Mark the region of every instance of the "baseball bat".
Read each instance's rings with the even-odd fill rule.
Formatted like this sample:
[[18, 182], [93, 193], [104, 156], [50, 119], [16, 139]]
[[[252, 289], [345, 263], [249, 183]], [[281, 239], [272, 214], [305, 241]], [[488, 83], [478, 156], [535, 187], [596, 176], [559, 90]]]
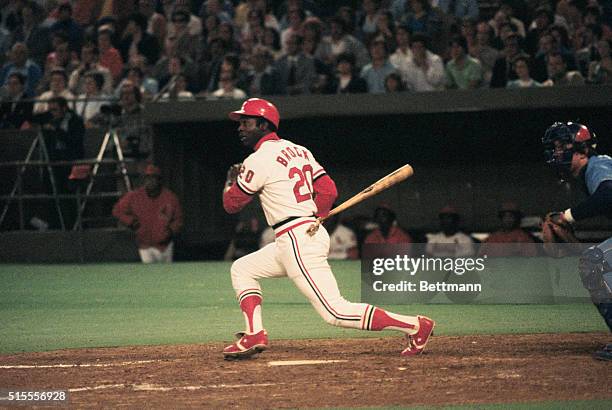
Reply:
[[327, 219], [367, 199], [412, 176], [414, 172], [413, 168], [408, 163], [375, 182], [363, 190], [330, 211], [328, 215], [324, 217], [319, 217], [314, 224], [310, 226], [307, 232], [312, 237], [317, 231], [321, 223]]

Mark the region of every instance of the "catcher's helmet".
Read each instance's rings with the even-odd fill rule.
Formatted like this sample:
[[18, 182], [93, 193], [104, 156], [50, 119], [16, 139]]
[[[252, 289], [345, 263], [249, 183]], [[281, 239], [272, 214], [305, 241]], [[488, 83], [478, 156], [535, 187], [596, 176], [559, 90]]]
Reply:
[[556, 122], [546, 130], [542, 141], [545, 151], [545, 156], [547, 163], [554, 165], [562, 169], [568, 170], [571, 164], [572, 158], [574, 152], [579, 152], [587, 154], [589, 149], [594, 151], [596, 147], [596, 136], [584, 125], [572, 122], [564, 123]]
[[240, 110], [231, 112], [229, 114], [229, 118], [235, 121], [239, 121], [242, 115], [243, 116], [262, 117], [270, 122], [278, 129], [280, 118], [279, 112], [275, 106], [267, 100], [258, 98], [250, 98], [244, 102]]

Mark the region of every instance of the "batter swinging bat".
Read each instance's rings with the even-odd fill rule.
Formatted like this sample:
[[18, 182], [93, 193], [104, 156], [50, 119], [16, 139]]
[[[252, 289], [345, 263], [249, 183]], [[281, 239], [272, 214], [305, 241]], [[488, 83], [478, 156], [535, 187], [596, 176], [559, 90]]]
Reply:
[[327, 216], [318, 218], [314, 224], [310, 226], [307, 232], [312, 237], [317, 231], [321, 223], [328, 218], [341, 212], [368, 198], [373, 196], [402, 181], [413, 175], [413, 169], [410, 165], [406, 164], [393, 172], [382, 178], [330, 211]]

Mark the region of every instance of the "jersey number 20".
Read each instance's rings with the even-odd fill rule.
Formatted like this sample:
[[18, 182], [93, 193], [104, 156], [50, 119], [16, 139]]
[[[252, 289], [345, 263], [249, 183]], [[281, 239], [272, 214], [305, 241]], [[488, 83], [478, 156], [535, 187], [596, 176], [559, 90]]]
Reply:
[[[312, 198], [312, 183], [311, 183], [313, 171], [312, 166], [307, 164], [300, 169], [296, 167], [292, 167], [289, 171], [289, 178], [292, 179], [296, 176], [299, 178], [295, 184], [293, 190], [296, 200], [299, 203], [306, 201]], [[306, 188], [306, 192], [302, 194], [304, 185]]]

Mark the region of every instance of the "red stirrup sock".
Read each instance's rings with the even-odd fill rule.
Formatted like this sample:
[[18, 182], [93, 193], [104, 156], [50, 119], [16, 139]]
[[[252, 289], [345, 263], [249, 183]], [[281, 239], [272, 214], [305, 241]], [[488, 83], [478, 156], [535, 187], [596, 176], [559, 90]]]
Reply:
[[[409, 334], [414, 334], [418, 329], [418, 318], [414, 316], [406, 316], [392, 313], [376, 307], [371, 307], [373, 311], [371, 315], [369, 330], [375, 331], [386, 330], [397, 330]], [[366, 313], [370, 313], [368, 308]]]
[[239, 297], [239, 303], [245, 317], [246, 328], [246, 332], [250, 334], [257, 333], [263, 329], [261, 309], [262, 297], [259, 291], [250, 290], [242, 293]]

